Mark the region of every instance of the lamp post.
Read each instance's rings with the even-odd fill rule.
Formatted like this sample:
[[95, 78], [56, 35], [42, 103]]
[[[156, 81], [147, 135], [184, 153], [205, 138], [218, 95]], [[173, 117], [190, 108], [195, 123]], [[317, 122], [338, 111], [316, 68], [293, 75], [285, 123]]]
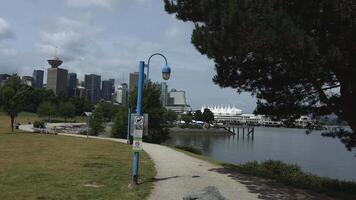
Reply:
[[[166, 58], [163, 54], [157, 53], [155, 53], [150, 56], [146, 65], [144, 61], [139, 62], [139, 66], [138, 73], [139, 71], [138, 84], [137, 102], [136, 117], [135, 124], [133, 148], [135, 150], [135, 145], [139, 144], [140, 140], [142, 143], [142, 137], [143, 127], [139, 127], [140, 119], [142, 123], [143, 116], [142, 109], [142, 107], [143, 87], [144, 79], [144, 69], [146, 66], [147, 70], [147, 79], [148, 81], [149, 73], [149, 67], [150, 61], [153, 56], [159, 56], [163, 57], [165, 61], [165, 65], [162, 68], [162, 76], [164, 80], [169, 80], [171, 71]], [[139, 158], [139, 151], [135, 151], [134, 150], [133, 161], [133, 184], [137, 185], [138, 183]], [[137, 142], [136, 144], [135, 140], [136, 138]]]

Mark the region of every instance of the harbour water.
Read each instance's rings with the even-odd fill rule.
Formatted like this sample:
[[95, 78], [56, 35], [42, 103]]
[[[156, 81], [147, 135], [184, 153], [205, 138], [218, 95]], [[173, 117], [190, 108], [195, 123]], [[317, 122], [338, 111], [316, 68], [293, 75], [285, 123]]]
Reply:
[[344, 145], [336, 138], [332, 138], [322, 137], [318, 131], [313, 132], [312, 134], [306, 135], [303, 129], [256, 127], [254, 138], [245, 136], [244, 138], [235, 136], [223, 135], [207, 135], [197, 134], [172, 135], [167, 143], [173, 145], [188, 145], [193, 146], [201, 150], [204, 155], [220, 161], [237, 164], [255, 160], [262, 161], [270, 159], [275, 160], [280, 160], [284, 162], [299, 165], [305, 171], [321, 176], [325, 176], [338, 179], [356, 181], [356, 175], [355, 171], [356, 167], [356, 151], [351, 152], [347, 151]]

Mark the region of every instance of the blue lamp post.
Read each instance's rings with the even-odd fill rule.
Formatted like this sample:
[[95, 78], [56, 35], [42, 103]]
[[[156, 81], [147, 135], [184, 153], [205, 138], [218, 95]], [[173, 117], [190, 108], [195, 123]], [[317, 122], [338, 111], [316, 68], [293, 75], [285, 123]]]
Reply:
[[[149, 80], [149, 67], [150, 61], [152, 57], [157, 55], [163, 57], [165, 61], [165, 65], [162, 68], [162, 78], [167, 81], [170, 77], [171, 70], [169, 66], [166, 58], [163, 54], [157, 53], [155, 53], [150, 56], [146, 65], [144, 61], [139, 61], [139, 71], [138, 69], [139, 74], [138, 81], [137, 106], [136, 113], [138, 117], [142, 117], [143, 116], [142, 109], [142, 98], [143, 94], [144, 74], [144, 69], [146, 66], [147, 70], [147, 80]], [[133, 157], [133, 184], [137, 185], [138, 183], [138, 179], [139, 159], [139, 152], [135, 150]]]

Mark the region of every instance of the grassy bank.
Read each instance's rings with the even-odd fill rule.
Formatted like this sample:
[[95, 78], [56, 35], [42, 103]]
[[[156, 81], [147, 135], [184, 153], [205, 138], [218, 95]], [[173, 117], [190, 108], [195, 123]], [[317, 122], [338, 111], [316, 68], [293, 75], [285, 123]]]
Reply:
[[269, 179], [275, 180], [284, 184], [298, 188], [311, 190], [319, 193], [323, 193], [331, 196], [343, 199], [356, 199], [356, 182], [341, 181], [334, 179], [324, 177], [320, 177], [309, 173], [303, 172], [299, 166], [295, 165], [286, 164], [280, 161], [274, 161], [270, 160], [260, 163], [255, 161], [239, 165], [225, 164], [223, 166], [230, 169], [235, 170], [240, 173], [261, 177]]
[[135, 188], [127, 187], [131, 182], [131, 147], [123, 144], [107, 141], [60, 136], [16, 133], [17, 134], [0, 134], [0, 199], [101, 199], [122, 199], [129, 200], [136, 199], [138, 200], [147, 197], [152, 187], [151, 181], [155, 174], [153, 164], [145, 153], [141, 154], [140, 170], [141, 185]]

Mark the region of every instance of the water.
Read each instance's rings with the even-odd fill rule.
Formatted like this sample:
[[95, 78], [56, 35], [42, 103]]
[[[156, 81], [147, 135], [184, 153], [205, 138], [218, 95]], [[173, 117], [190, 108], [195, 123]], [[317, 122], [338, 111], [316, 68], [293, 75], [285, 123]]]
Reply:
[[300, 129], [274, 128], [256, 127], [254, 139], [245, 137], [243, 140], [241, 132], [239, 137], [235, 136], [217, 135], [173, 135], [167, 143], [175, 145], [191, 145], [201, 150], [205, 156], [212, 157], [213, 159], [236, 164], [255, 160], [260, 161], [271, 159], [299, 165], [303, 170], [320, 176], [324, 176], [346, 180], [356, 181], [356, 161], [355, 152], [349, 152], [339, 140], [340, 139], [322, 137], [319, 131], [309, 135], [305, 135], [305, 130]]

